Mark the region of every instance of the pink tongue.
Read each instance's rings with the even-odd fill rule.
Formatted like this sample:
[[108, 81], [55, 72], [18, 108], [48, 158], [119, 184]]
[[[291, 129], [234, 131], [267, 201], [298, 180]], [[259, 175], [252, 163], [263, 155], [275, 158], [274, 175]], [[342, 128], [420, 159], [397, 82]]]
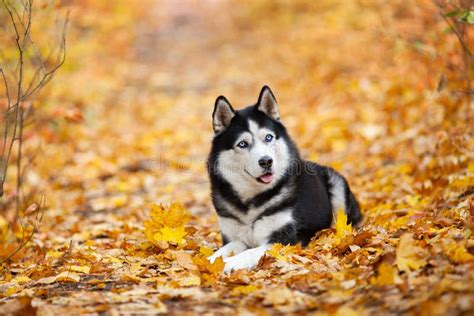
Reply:
[[266, 183], [270, 183], [272, 181], [273, 177], [274, 176], [270, 173], [264, 175], [259, 178], [262, 182]]

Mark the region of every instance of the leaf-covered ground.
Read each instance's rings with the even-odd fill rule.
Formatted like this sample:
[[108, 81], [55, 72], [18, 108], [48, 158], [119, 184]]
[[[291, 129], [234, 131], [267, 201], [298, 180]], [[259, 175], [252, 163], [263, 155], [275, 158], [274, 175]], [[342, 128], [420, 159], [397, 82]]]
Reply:
[[[371, 314], [472, 315], [474, 308], [474, 239], [472, 235], [474, 208], [474, 167], [473, 108], [460, 93], [462, 61], [455, 36], [445, 32], [446, 26], [430, 2], [384, 1], [250, 1], [243, 4], [239, 1], [139, 1], [73, 1], [68, 39], [68, 60], [37, 102], [37, 133], [30, 132], [25, 146], [38, 153], [29, 171], [25, 190], [44, 194], [46, 201], [41, 227], [26, 248], [0, 267], [0, 313], [41, 313], [45, 315], [89, 313], [247, 313], [304, 312], [345, 315]], [[257, 270], [223, 274], [220, 260], [211, 266], [204, 258], [221, 245], [216, 218], [210, 199], [205, 164], [212, 134], [210, 118], [215, 98], [222, 93], [237, 107], [252, 104], [263, 84], [270, 84], [279, 102], [283, 120], [305, 157], [334, 167], [347, 177], [362, 207], [365, 219], [358, 229], [342, 224], [318, 233], [307, 248], [276, 245], [263, 257]], [[2, 257], [12, 250], [7, 247], [15, 237], [0, 217]], [[448, 80], [447, 88], [436, 90], [441, 74]]]

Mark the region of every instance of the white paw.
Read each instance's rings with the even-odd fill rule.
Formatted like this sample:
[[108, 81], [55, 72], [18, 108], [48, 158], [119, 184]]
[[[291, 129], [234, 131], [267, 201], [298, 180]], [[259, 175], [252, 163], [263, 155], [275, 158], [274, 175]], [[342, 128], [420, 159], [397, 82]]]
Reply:
[[224, 272], [231, 272], [232, 270], [245, 269], [251, 269], [257, 266], [260, 259], [270, 247], [270, 245], [267, 244], [254, 248], [249, 249], [235, 256], [224, 259], [225, 266], [224, 268]]
[[255, 267], [258, 263], [259, 258], [251, 257], [246, 254], [240, 254], [242, 255], [238, 255], [224, 259], [225, 266], [224, 268], [224, 272], [228, 273], [234, 270], [245, 269], [251, 269]]
[[239, 253], [245, 250], [246, 248], [245, 244], [239, 241], [232, 241], [224, 246], [218, 250], [212, 255], [208, 257], [208, 259], [212, 264], [218, 257], [222, 257], [224, 259], [228, 257], [233, 253]]

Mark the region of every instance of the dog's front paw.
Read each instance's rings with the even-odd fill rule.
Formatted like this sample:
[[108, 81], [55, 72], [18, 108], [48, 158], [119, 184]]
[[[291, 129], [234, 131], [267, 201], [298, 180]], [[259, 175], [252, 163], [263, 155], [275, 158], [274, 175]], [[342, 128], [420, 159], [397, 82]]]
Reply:
[[258, 258], [256, 261], [255, 258], [250, 257], [245, 254], [238, 255], [224, 259], [225, 266], [224, 268], [224, 272], [228, 273], [234, 270], [245, 269], [251, 269], [255, 267], [258, 263]]

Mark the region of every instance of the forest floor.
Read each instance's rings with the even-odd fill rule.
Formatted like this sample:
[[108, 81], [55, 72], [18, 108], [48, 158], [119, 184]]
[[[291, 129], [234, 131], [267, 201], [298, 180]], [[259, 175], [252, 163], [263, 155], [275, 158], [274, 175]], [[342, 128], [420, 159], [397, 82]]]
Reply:
[[[26, 248], [0, 267], [0, 313], [82, 314], [227, 313], [266, 313], [285, 312], [347, 315], [384, 314], [450, 315], [459, 314], [472, 315], [474, 308], [474, 240], [473, 233], [474, 197], [474, 109], [449, 88], [456, 85], [462, 63], [455, 53], [459, 48], [455, 37], [442, 31], [447, 27], [429, 2], [409, 5], [404, 1], [300, 1], [276, 3], [272, 1], [191, 1], [178, 5], [174, 2], [139, 1], [130, 6], [130, 1], [79, 1], [72, 5], [67, 62], [37, 101], [37, 133], [29, 132], [25, 150], [37, 153], [27, 175], [25, 190], [45, 197], [41, 225]], [[319, 232], [308, 247], [275, 245], [260, 262], [258, 269], [224, 274], [219, 261], [212, 265], [204, 259], [221, 245], [217, 218], [211, 202], [206, 163], [212, 137], [211, 115], [215, 98], [222, 94], [237, 108], [255, 103], [261, 87], [267, 83], [276, 94], [283, 122], [306, 158], [331, 166], [346, 176], [361, 205], [365, 220], [358, 229], [343, 225]], [[17, 237], [0, 217], [1, 256], [12, 250], [9, 242]], [[440, 76], [447, 77], [447, 88], [437, 89]]]

